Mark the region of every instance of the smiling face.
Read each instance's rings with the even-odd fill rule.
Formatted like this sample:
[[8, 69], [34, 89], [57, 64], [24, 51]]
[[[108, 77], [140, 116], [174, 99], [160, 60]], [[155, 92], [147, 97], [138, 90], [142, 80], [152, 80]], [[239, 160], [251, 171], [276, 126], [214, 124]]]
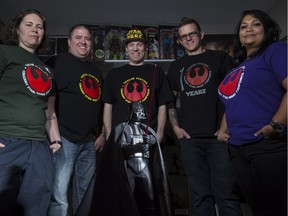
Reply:
[[203, 39], [204, 35], [204, 33], [199, 31], [197, 28], [197, 26], [195, 24], [191, 23], [192, 24], [187, 24], [182, 26], [178, 29], [179, 39], [180, 44], [185, 48], [187, 54], [189, 55], [193, 55], [198, 54], [202, 52], [202, 44], [201, 40]]
[[71, 35], [71, 36], [68, 40], [68, 42], [69, 52], [76, 57], [82, 59], [86, 59], [89, 55], [91, 50], [92, 42], [91, 35], [89, 31], [89, 30], [82, 26], [78, 26], [80, 27], [75, 28]]
[[131, 65], [140, 65], [144, 64], [144, 62], [146, 46], [144, 42], [137, 41], [134, 41], [127, 43], [125, 48], [128, 55], [129, 63]]
[[242, 20], [239, 31], [239, 37], [241, 44], [245, 47], [247, 52], [247, 56], [257, 50], [260, 46], [264, 40], [265, 36], [265, 31], [263, 25], [260, 20], [250, 15], [246, 15]]
[[17, 32], [19, 39], [19, 46], [32, 53], [36, 53], [35, 52], [37, 48], [41, 43], [44, 36], [45, 30], [44, 31], [43, 21], [39, 16], [33, 13], [26, 15], [21, 22], [18, 29], [17, 28]]

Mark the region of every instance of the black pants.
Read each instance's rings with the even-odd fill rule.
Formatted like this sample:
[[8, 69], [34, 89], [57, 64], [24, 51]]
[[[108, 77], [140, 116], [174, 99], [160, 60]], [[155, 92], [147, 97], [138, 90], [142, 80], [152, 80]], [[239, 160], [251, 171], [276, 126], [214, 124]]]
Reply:
[[287, 216], [287, 140], [285, 139], [280, 141], [278, 140], [273, 141], [264, 139], [262, 141], [237, 147], [230, 145], [229, 147], [233, 165], [238, 183], [247, 202], [251, 208], [254, 216]]

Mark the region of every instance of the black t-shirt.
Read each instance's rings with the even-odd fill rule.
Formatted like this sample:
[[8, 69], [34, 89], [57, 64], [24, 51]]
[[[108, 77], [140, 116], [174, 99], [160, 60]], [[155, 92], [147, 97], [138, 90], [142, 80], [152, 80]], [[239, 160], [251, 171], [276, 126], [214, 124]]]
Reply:
[[150, 64], [146, 64], [139, 66], [134, 66], [127, 64], [121, 67], [111, 69], [105, 79], [102, 98], [103, 102], [113, 105], [112, 120], [112, 128], [121, 123], [127, 120], [129, 108], [129, 104], [133, 101], [141, 101], [148, 114], [150, 109], [151, 111], [149, 126], [156, 130], [157, 124], [158, 107], [167, 103], [173, 100], [173, 94], [170, 88], [165, 74], [159, 67]]
[[90, 136], [97, 127], [100, 121], [101, 102], [102, 82], [102, 75], [100, 71], [96, 66], [89, 62], [80, 60], [71, 54], [68, 53], [59, 55], [48, 60], [47, 63], [53, 70], [55, 77], [57, 93], [56, 102], [56, 110], [59, 123], [60, 132], [62, 136], [73, 142], [78, 142], [83, 140]]
[[185, 129], [192, 137], [213, 137], [219, 126], [224, 111], [224, 107], [218, 97], [218, 86], [232, 65], [232, 60], [225, 52], [207, 50], [203, 53], [198, 55], [190, 56], [186, 55], [181, 58], [176, 60], [171, 64], [167, 74], [172, 90], [180, 93], [180, 112], [179, 119], [181, 127]]

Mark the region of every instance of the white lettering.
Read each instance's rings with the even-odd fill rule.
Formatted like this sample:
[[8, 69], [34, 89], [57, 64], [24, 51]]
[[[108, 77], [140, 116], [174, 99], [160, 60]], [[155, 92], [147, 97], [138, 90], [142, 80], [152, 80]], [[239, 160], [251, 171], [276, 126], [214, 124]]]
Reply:
[[186, 94], [189, 98], [191, 96], [202, 95], [206, 93], [206, 89], [201, 89], [199, 90], [186, 92]]

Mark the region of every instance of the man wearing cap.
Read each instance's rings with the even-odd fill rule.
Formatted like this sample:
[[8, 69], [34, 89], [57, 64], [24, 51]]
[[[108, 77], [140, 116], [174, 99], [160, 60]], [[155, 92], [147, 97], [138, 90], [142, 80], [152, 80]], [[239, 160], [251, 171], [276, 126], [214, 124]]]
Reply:
[[[102, 99], [104, 103], [104, 116], [103, 118], [107, 141], [101, 154], [99, 170], [96, 177], [95, 204], [95, 214], [105, 215], [156, 216], [172, 216], [169, 187], [160, 148], [157, 151], [155, 146], [150, 153], [150, 146], [147, 158], [139, 147], [134, 153], [135, 148], [131, 148], [139, 145], [147, 147], [146, 144], [142, 138], [151, 135], [152, 128], [156, 132], [153, 144], [160, 143], [163, 136], [166, 120], [166, 103], [173, 101], [173, 94], [170, 88], [165, 74], [158, 66], [144, 63], [144, 59], [146, 48], [146, 35], [141, 29], [132, 29], [127, 32], [123, 41], [128, 58], [128, 63], [120, 67], [111, 69], [105, 79], [103, 90]], [[145, 119], [141, 120], [142, 129], [132, 121], [134, 112], [131, 112], [131, 105], [146, 111], [145, 115]], [[130, 133], [123, 129], [126, 129], [131, 129]], [[128, 146], [129, 148], [122, 148], [122, 146]], [[151, 168], [151, 178], [148, 177], [150, 173]], [[128, 140], [124, 141], [123, 136]], [[135, 181], [135, 188], [132, 186]], [[154, 185], [156, 189], [154, 192]]]
[[142, 103], [147, 112], [147, 117], [146, 124], [156, 131], [159, 143], [162, 141], [166, 119], [166, 104], [171, 101], [173, 101], [173, 95], [165, 75], [159, 66], [149, 64], [145, 64], [144, 60], [145, 52], [147, 48], [146, 43], [146, 36], [143, 30], [137, 29], [130, 29], [126, 34], [123, 43], [128, 56], [128, 63], [123, 66], [111, 69], [106, 77], [104, 82], [102, 99], [104, 103], [104, 114], [103, 118], [106, 135], [106, 139], [108, 139], [112, 128], [128, 119], [128, 112], [129, 104], [134, 101], [138, 101]]

